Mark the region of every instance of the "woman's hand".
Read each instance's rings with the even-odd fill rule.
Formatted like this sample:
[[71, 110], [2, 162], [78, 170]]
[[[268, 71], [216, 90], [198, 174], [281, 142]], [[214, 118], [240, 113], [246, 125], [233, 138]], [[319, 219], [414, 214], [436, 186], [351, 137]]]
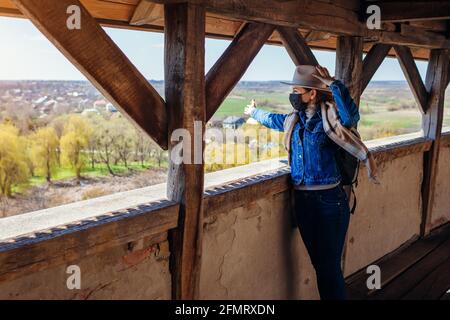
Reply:
[[326, 68], [319, 65], [315, 67], [317, 68], [316, 69], [319, 74], [319, 75], [314, 74], [311, 76], [313, 76], [318, 79], [323, 83], [328, 86], [330, 86], [335, 80], [335, 78], [330, 75], [328, 70]]
[[253, 98], [251, 101], [251, 104], [246, 106], [244, 110], [244, 114], [251, 116], [253, 110], [256, 109], [256, 102]]

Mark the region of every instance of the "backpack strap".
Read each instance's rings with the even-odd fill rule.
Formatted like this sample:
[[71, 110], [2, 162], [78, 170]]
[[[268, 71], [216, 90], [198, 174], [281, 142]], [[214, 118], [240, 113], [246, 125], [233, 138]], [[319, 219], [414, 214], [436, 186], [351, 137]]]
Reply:
[[351, 214], [354, 214], [356, 207], [357, 202], [356, 197], [353, 186], [352, 184], [351, 191], [353, 195], [354, 201], [354, 202], [352, 207], [350, 211]]

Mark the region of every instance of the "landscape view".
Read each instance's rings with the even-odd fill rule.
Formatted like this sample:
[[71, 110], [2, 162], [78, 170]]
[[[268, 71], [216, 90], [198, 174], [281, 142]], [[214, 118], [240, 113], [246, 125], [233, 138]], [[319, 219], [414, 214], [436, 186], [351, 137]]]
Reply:
[[[0, 81], [0, 217], [4, 217], [37, 210], [165, 182], [168, 161], [167, 153], [133, 125], [87, 81]], [[208, 125], [208, 129], [242, 131], [250, 138], [236, 143], [227, 141], [232, 147], [206, 137], [205, 170], [210, 172], [248, 163], [285, 155], [279, 133], [268, 130], [250, 121], [243, 114], [243, 109], [251, 99], [256, 99], [259, 108], [284, 114], [292, 110], [287, 97], [290, 89], [276, 81], [242, 81], [230, 94]], [[407, 83], [403, 81], [374, 81], [369, 84], [362, 97], [360, 107], [361, 120], [358, 127], [364, 141], [418, 131], [421, 125], [421, 116]], [[244, 151], [244, 159], [239, 160], [232, 154], [232, 161], [218, 161], [230, 151], [239, 149]], [[447, 88], [444, 119], [444, 126], [450, 126], [450, 96]], [[163, 95], [164, 85], [163, 81], [152, 81], [152, 85]]]

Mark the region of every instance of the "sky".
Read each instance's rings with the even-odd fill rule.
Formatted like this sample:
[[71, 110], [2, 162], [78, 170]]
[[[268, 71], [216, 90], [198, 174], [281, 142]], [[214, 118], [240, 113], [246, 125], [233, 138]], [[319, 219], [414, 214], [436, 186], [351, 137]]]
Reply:
[[[28, 20], [15, 18], [0, 17], [0, 80], [82, 80], [86, 79]], [[162, 33], [147, 32], [109, 28], [105, 28], [106, 32], [128, 57], [147, 79], [158, 80], [164, 80], [163, 58], [164, 54], [164, 37]], [[291, 79], [294, 65], [284, 48], [280, 46], [265, 45], [256, 57], [241, 80], [252, 81], [283, 80]], [[386, 59], [371, 80], [405, 80], [402, 72], [396, 59]], [[231, 42], [225, 40], [207, 39], [205, 47], [205, 68], [207, 72]], [[335, 66], [335, 54], [331, 52], [313, 50], [319, 63], [328, 68], [332, 74]], [[427, 62], [417, 62], [420, 74], [425, 77]]]

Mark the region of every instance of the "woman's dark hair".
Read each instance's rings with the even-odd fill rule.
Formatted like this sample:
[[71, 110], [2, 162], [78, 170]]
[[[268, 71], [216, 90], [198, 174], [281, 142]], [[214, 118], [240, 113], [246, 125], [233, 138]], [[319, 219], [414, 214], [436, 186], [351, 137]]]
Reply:
[[332, 95], [328, 93], [321, 90], [316, 90], [317, 93], [316, 98], [317, 103], [320, 104], [323, 102], [327, 102], [332, 101]]

